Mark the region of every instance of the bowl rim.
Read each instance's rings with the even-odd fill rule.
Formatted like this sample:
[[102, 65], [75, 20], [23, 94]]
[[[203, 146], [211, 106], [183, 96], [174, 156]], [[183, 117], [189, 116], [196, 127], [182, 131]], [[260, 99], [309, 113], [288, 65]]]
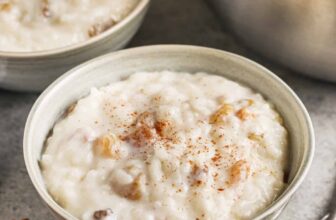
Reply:
[[34, 51], [23, 52], [17, 51], [2, 51], [0, 48], [0, 58], [22, 58], [20, 59], [29, 58], [34, 58], [52, 56], [61, 54], [66, 52], [73, 51], [89, 46], [105, 39], [109, 36], [114, 34], [127, 25], [146, 9], [150, 2], [150, 0], [139, 0], [139, 1], [130, 13], [124, 18], [115, 25], [104, 32], [92, 38], [87, 39], [87, 40], [68, 45], [51, 49]]
[[288, 201], [301, 184], [308, 172], [312, 162], [315, 150], [315, 136], [312, 122], [307, 110], [302, 102], [292, 89], [279, 77], [265, 67], [243, 56], [222, 50], [211, 48], [198, 46], [171, 44], [144, 46], [122, 50], [103, 55], [88, 61], [68, 71], [51, 84], [47, 88], [38, 98], [31, 109], [25, 125], [23, 141], [23, 151], [26, 168], [30, 178], [36, 190], [45, 203], [54, 211], [66, 219], [76, 219], [68, 212], [54, 201], [51, 196], [39, 187], [43, 187], [36, 181], [34, 171], [33, 160], [28, 155], [28, 149], [33, 146], [29, 146], [30, 132], [29, 130], [34, 120], [37, 120], [36, 112], [44, 100], [59, 87], [62, 87], [62, 81], [71, 80], [70, 78], [81, 74], [81, 70], [90, 65], [97, 65], [107, 59], [122, 55], [126, 56], [130, 54], [141, 52], [146, 54], [151, 52], [164, 51], [184, 52], [188, 51], [191, 53], [204, 53], [209, 55], [214, 54], [233, 58], [243, 62], [248, 65], [253, 66], [266, 74], [269, 79], [281, 85], [283, 90], [290, 94], [300, 109], [300, 113], [304, 117], [308, 132], [307, 137], [308, 146], [302, 157], [298, 171], [292, 181], [284, 190], [275, 201], [258, 214], [254, 219], [256, 220], [262, 219], [281, 209]]

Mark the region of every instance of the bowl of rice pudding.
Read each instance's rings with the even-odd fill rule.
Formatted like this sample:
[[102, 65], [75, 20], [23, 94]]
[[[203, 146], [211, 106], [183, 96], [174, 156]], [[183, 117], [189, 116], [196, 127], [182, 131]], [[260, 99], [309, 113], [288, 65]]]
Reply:
[[304, 106], [292, 90], [279, 78], [263, 67], [243, 57], [223, 51], [201, 47], [173, 45], [159, 45], [124, 50], [100, 57], [83, 64], [62, 76], [46, 89], [33, 106], [26, 123], [23, 146], [26, 166], [32, 182], [43, 200], [58, 217], [64, 219], [103, 220], [118, 219], [174, 219], [275, 219], [304, 179], [311, 163], [314, 151], [314, 135], [311, 120]]
[[62, 0], [35, 0], [31, 1], [15, 0], [0, 0], [0, 87], [8, 89], [23, 91], [40, 91], [62, 74], [73, 67], [85, 61], [106, 53], [123, 48], [131, 39], [141, 24], [149, 5], [149, 0], [74, 0], [70, 1]]

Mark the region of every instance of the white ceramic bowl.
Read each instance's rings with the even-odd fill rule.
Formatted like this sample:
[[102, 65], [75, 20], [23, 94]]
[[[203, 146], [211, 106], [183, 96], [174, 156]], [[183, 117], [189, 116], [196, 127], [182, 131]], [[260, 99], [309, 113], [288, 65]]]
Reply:
[[172, 45], [158, 45], [124, 50], [106, 55], [87, 62], [73, 69], [61, 77], [46, 89], [33, 106], [26, 123], [23, 146], [25, 163], [32, 182], [45, 203], [60, 217], [66, 219], [76, 219], [56, 203], [48, 193], [43, 180], [39, 166], [39, 161], [46, 137], [61, 114], [71, 103], [88, 94], [91, 87], [100, 87], [118, 80], [135, 72], [140, 71], [172, 70], [179, 71], [196, 72], [201, 71], [221, 75], [246, 85], [263, 94], [276, 108], [282, 115], [290, 137], [289, 147], [290, 151], [290, 163], [288, 167], [289, 177], [288, 186], [280, 197], [255, 219], [273, 219], [288, 201], [304, 179], [313, 158], [314, 146], [314, 136], [312, 124], [308, 114], [304, 106], [292, 90], [280, 79], [268, 70], [261, 66], [243, 57], [223, 51], [201, 47]]
[[141, 24], [148, 8], [150, 0], [140, 0], [138, 4], [132, 12], [113, 27], [101, 34], [84, 42], [79, 43], [60, 48], [37, 52], [4, 52], [0, 50], [0, 87], [13, 90], [26, 91], [40, 91], [62, 74], [73, 67], [85, 61], [106, 53], [120, 49], [124, 47], [129, 42], [136, 32]]

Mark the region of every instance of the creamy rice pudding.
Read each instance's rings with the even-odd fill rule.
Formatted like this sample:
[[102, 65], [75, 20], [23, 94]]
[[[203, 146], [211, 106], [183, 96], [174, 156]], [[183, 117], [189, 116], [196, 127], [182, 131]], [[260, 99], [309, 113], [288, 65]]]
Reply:
[[129, 14], [135, 7], [140, 0], [28, 0], [0, 0], [0, 51], [10, 51], [23, 52], [44, 50], [58, 48], [87, 40], [111, 28]]
[[287, 161], [287, 133], [280, 116], [274, 109], [260, 94], [223, 77], [201, 73], [193, 74], [164, 71], [154, 73], [138, 72], [128, 78], [99, 89], [93, 88], [90, 93], [68, 109], [54, 127], [46, 143], [46, 147], [41, 159], [41, 166], [45, 182], [48, 190], [57, 203], [78, 218], [86, 220], [107, 220], [138, 219], [148, 220], [183, 219], [250, 219], [265, 208], [280, 194], [284, 187], [284, 172]]

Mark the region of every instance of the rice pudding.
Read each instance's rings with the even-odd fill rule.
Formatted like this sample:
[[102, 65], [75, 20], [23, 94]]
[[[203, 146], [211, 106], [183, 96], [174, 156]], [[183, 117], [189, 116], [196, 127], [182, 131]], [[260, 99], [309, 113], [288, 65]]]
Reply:
[[88, 220], [107, 220], [138, 219], [150, 220], [179, 219], [249, 219], [256, 215], [272, 202], [282, 191], [285, 185], [284, 172], [287, 162], [287, 132], [282, 123], [281, 117], [261, 95], [237, 83], [219, 76], [202, 73], [191, 74], [165, 71], [151, 73], [143, 72], [135, 73], [127, 78], [98, 89], [93, 88], [89, 94], [67, 109], [62, 117], [55, 125], [50, 136], [47, 140], [45, 150], [41, 158], [41, 169], [48, 190], [56, 202], [79, 219]]
[[0, 51], [6, 51], [25, 52], [45, 50], [63, 47], [69, 45], [85, 41], [111, 28], [129, 14], [135, 7], [140, 0], [32, 0], [28, 1], [22, 0], [0, 0]]

